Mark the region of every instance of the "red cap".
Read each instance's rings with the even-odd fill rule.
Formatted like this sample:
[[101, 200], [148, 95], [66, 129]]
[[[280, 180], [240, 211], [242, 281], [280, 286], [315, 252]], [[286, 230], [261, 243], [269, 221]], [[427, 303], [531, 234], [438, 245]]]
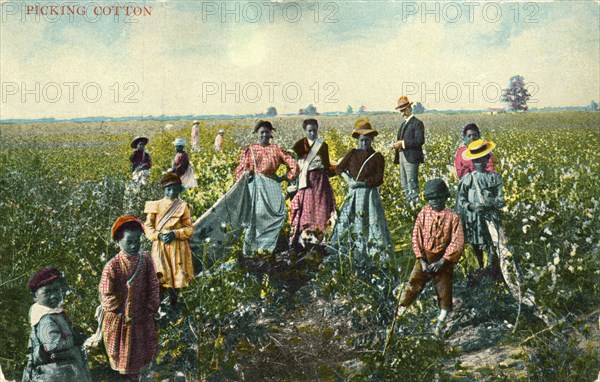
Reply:
[[136, 217], [131, 215], [125, 215], [118, 218], [117, 219], [113, 225], [111, 230], [112, 238], [115, 242], [116, 241], [116, 237], [119, 232], [123, 227], [126, 224], [132, 222], [137, 223], [142, 231], [144, 231], [144, 227], [142, 222]]
[[58, 269], [50, 267], [45, 267], [34, 274], [29, 281], [28, 286], [29, 290], [33, 293], [40, 288], [45, 286], [57, 280], [62, 280], [62, 274]]

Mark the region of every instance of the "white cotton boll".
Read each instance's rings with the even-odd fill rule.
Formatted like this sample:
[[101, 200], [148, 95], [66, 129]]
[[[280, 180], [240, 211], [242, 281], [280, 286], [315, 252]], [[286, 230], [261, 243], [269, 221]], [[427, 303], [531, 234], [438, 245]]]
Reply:
[[570, 255], [572, 257], [576, 256], [576, 251], [578, 247], [578, 246], [575, 242], [573, 245], [572, 243]]
[[549, 228], [547, 227], [546, 227], [543, 232], [547, 234], [548, 236], [552, 236], [553, 235]]
[[560, 262], [560, 257], [556, 256], [558, 257], [554, 257], [553, 263], [555, 264], [553, 265], [558, 265]]

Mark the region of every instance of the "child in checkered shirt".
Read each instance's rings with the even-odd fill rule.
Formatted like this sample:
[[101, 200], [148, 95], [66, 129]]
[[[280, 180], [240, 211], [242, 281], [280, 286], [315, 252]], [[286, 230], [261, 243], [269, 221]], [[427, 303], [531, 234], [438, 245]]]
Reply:
[[464, 243], [463, 229], [459, 215], [445, 206], [450, 193], [446, 184], [442, 179], [437, 178], [428, 181], [424, 188], [424, 196], [428, 203], [418, 214], [413, 231], [412, 242], [412, 247], [417, 259], [408, 282], [400, 298], [400, 307], [398, 315], [402, 315], [407, 307], [411, 305], [423, 290], [427, 281], [433, 279], [440, 310], [435, 334], [439, 334], [440, 329], [448, 313], [452, 308], [453, 269], [463, 253]]

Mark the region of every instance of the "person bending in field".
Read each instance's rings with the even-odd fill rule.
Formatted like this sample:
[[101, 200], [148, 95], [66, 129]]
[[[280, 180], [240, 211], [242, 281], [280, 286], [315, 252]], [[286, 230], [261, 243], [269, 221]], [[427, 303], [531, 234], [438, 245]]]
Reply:
[[183, 189], [180, 178], [174, 173], [167, 173], [161, 177], [161, 184], [164, 190], [165, 198], [155, 201], [147, 201], [145, 205], [146, 220], [144, 224], [146, 235], [152, 242], [152, 258], [161, 286], [165, 291], [167, 301], [172, 307], [178, 303], [179, 289], [188, 285], [194, 277], [194, 271], [189, 240], [192, 236], [193, 230], [189, 209], [186, 202], [178, 198]]
[[407, 285], [404, 289], [400, 298], [400, 307], [398, 315], [402, 315], [408, 306], [412, 304], [422, 291], [427, 281], [433, 279], [440, 310], [437, 320], [436, 332], [438, 336], [448, 313], [452, 308], [453, 269], [455, 264], [459, 261], [464, 249], [464, 239], [463, 230], [459, 215], [445, 206], [450, 194], [447, 185], [442, 179], [436, 178], [426, 182], [424, 189], [424, 196], [428, 204], [419, 212], [414, 226], [412, 238], [412, 248], [417, 258]]
[[40, 270], [31, 277], [28, 286], [35, 302], [30, 309], [30, 318], [31, 334], [29, 342], [28, 362], [23, 374], [22, 381], [79, 382], [92, 381], [81, 351], [76, 342], [71, 323], [63, 310], [64, 292], [67, 287], [61, 272], [55, 268], [46, 267]]
[[487, 142], [480, 139], [470, 143], [463, 154], [463, 159], [472, 161], [476, 171], [465, 174], [461, 179], [458, 186], [457, 210], [463, 222], [467, 240], [473, 247], [480, 268], [484, 267], [483, 249], [487, 252], [487, 266], [495, 278], [501, 274], [496, 246], [491, 237], [488, 227], [488, 223], [499, 227], [500, 222], [499, 211], [504, 205], [501, 176], [497, 173], [488, 171], [489, 156], [496, 146], [494, 142]]
[[150, 363], [155, 358], [158, 342], [158, 335], [154, 319], [159, 307], [159, 284], [153, 264], [147, 253], [140, 252], [140, 239], [143, 232], [143, 223], [134, 216], [120, 216], [114, 223], [111, 231], [113, 240], [118, 243], [121, 251], [104, 266], [99, 288], [101, 297], [101, 306], [104, 311], [104, 317], [101, 325], [104, 342], [111, 368], [119, 373], [118, 378], [109, 380], [139, 381], [141, 369]]

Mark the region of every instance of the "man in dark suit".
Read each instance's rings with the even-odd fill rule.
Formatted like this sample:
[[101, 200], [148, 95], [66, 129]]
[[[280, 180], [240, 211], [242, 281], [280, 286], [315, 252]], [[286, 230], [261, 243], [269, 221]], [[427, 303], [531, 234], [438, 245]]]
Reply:
[[425, 141], [424, 132], [424, 123], [412, 115], [412, 104], [405, 95], [398, 99], [396, 110], [398, 110], [403, 114], [404, 118], [397, 135], [397, 141], [391, 146], [396, 150], [394, 164], [400, 164], [401, 178], [401, 183], [406, 201], [412, 203], [416, 203], [419, 199], [418, 173], [419, 165], [424, 162], [424, 157], [422, 147]]

